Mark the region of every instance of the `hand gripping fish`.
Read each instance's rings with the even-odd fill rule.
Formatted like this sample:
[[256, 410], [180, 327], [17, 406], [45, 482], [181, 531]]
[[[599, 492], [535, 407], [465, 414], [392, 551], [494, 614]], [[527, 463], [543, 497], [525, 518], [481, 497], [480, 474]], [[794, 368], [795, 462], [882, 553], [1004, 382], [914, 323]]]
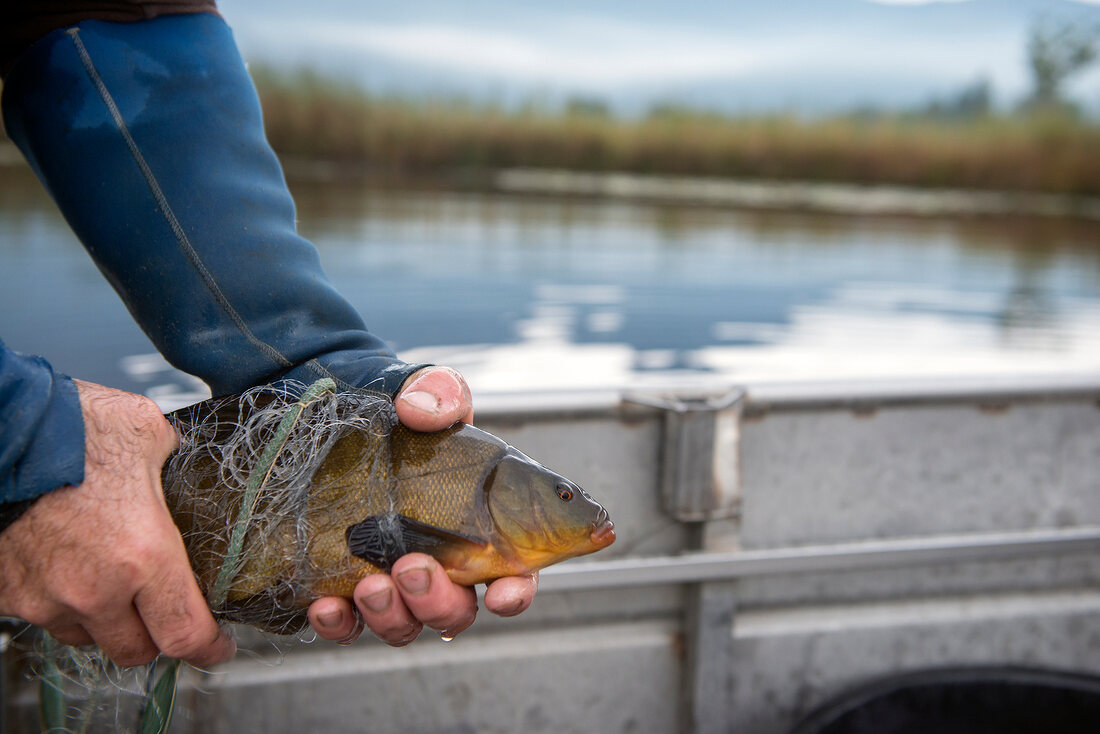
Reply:
[[435, 556], [455, 582], [470, 585], [505, 576], [529, 573], [559, 561], [603, 549], [616, 539], [607, 511], [576, 484], [544, 467], [489, 433], [461, 423], [436, 433], [417, 433], [398, 424], [391, 401], [374, 394], [323, 392], [297, 398], [284, 389], [261, 388], [240, 397], [207, 401], [168, 415], [181, 438], [181, 446], [165, 465], [162, 478], [168, 505], [184, 539], [196, 575], [217, 616], [279, 634], [295, 633], [305, 625], [307, 605], [325, 594], [350, 597], [357, 582], [369, 573], [386, 572], [402, 554], [417, 551]]

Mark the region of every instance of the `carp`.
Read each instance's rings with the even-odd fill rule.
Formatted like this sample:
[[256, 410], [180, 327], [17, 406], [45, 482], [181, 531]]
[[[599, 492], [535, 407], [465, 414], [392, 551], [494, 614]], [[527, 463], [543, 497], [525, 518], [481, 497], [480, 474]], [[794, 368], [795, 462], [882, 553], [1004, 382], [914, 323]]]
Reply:
[[[575, 483], [546, 468], [493, 435], [464, 423], [436, 433], [419, 433], [401, 426], [388, 398], [347, 392], [323, 394], [305, 403], [284, 390], [264, 389], [247, 397], [206, 401], [167, 415], [182, 443], [163, 468], [162, 482], [168, 506], [183, 537], [195, 573], [216, 617], [280, 634], [294, 633], [305, 626], [307, 605], [323, 595], [350, 596], [357, 582], [367, 574], [385, 572], [405, 552], [425, 552], [438, 560], [453, 581], [466, 585], [532, 572], [562, 560], [600, 550], [615, 541], [615, 530], [606, 510]], [[288, 422], [287, 414], [295, 405], [301, 414]], [[290, 423], [281, 437], [276, 426]], [[266, 452], [270, 466], [261, 463]]]

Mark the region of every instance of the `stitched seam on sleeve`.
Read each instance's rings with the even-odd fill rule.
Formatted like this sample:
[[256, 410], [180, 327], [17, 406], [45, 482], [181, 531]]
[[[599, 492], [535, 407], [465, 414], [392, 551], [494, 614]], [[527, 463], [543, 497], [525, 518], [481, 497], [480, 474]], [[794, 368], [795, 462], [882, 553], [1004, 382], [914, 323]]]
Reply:
[[[344, 380], [333, 374], [326, 368], [314, 357], [304, 364], [305, 367], [315, 374], [323, 377], [327, 377], [333, 380], [341, 390], [356, 390], [360, 388]], [[375, 382], [381, 378], [375, 378]]]
[[124, 119], [96, 68], [80, 37], [78, 28], [73, 28], [66, 30], [73, 42], [84, 69], [101, 97], [116, 127], [126, 144], [161, 212], [172, 231], [180, 248], [199, 274], [207, 288], [246, 340], [277, 365], [284, 368], [292, 367], [293, 363], [272, 346], [255, 336], [239, 313], [235, 310], [194, 248], [175, 215], [155, 176], [129, 131]]

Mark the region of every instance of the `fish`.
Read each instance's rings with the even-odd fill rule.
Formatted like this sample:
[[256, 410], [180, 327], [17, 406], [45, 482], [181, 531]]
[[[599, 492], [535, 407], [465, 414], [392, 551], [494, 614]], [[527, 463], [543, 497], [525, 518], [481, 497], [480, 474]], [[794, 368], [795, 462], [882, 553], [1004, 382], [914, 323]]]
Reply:
[[[454, 583], [472, 585], [507, 576], [528, 574], [566, 559], [598, 551], [614, 543], [616, 530], [607, 510], [576, 483], [545, 467], [496, 436], [463, 422], [432, 434], [413, 431], [399, 423], [389, 398], [345, 393], [323, 396], [308, 404], [269, 469], [262, 469], [264, 482], [254, 499], [248, 499], [248, 482], [256, 480], [258, 458], [277, 438], [272, 425], [297, 403], [292, 395], [275, 390], [245, 401], [235, 398], [206, 401], [167, 415], [181, 437], [180, 447], [166, 462], [161, 478], [167, 504], [184, 540], [196, 576], [216, 616], [277, 634], [293, 634], [305, 627], [308, 604], [323, 596], [350, 597], [358, 581], [369, 574], [388, 572], [395, 561], [408, 552], [425, 552], [438, 560]], [[233, 567], [225, 571], [235, 528], [242, 527], [239, 553]], [[258, 423], [253, 418], [257, 413], [268, 417]]]

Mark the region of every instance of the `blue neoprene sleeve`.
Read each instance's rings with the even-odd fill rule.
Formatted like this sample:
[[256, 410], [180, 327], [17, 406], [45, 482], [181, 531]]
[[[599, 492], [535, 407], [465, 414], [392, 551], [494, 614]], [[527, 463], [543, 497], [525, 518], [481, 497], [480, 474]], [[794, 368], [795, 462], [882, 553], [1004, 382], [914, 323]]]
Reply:
[[87, 22], [51, 33], [20, 56], [4, 84], [3, 111], [8, 133], [24, 153], [80, 239], [153, 342], [175, 366], [206, 381], [217, 396], [290, 375], [308, 383], [321, 376], [333, 376], [345, 384], [394, 393], [411, 370], [380, 339], [369, 333], [360, 317], [327, 281], [314, 246], [296, 234], [294, 206], [277, 159], [265, 139], [258, 98], [226, 24], [217, 16], [201, 13], [134, 23]]
[[[258, 384], [289, 377], [308, 383], [327, 375], [345, 387], [367, 387], [393, 395], [418, 366], [402, 363], [382, 340], [370, 333], [355, 310], [330, 286], [314, 247], [296, 233], [294, 205], [276, 157], [265, 139], [258, 98], [226, 23], [214, 14], [171, 15], [134, 23], [87, 21], [44, 37], [19, 57], [3, 84], [3, 115], [8, 136], [17, 144], [85, 247], [151, 340], [173, 365], [206, 381], [215, 395], [231, 394]], [[71, 382], [53, 375], [44, 362], [3, 354], [9, 372], [0, 384], [12, 405], [28, 406], [25, 420], [7, 422], [0, 434], [0, 486], [14, 498], [41, 491], [44, 482], [72, 482], [75, 473], [40, 479], [37, 466], [54, 463], [67, 468], [75, 455], [72, 441], [62, 441], [52, 453], [25, 431], [61, 430], [54, 423], [79, 420]]]
[[80, 405], [76, 388], [68, 377], [55, 373], [44, 360], [9, 350], [0, 341], [0, 501], [5, 503], [31, 499], [61, 486], [78, 484], [83, 480], [84, 460], [84, 436]]

